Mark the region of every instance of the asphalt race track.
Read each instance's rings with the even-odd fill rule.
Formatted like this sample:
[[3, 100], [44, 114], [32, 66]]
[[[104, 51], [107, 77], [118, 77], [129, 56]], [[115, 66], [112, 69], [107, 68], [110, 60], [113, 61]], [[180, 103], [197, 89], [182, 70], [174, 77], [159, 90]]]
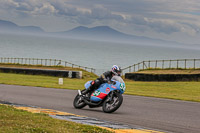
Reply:
[[196, 102], [191, 102], [175, 100], [164, 99], [147, 97], [137, 96], [124, 95], [124, 100], [122, 105], [115, 113], [109, 114], [103, 113], [102, 108], [95, 108], [91, 109], [87, 107], [83, 109], [79, 110], [73, 108], [73, 100], [78, 91], [74, 90], [69, 90], [49, 88], [34, 87], [7, 85], [0, 84], [0, 101], [5, 101], [13, 103], [23, 104], [37, 106], [43, 108], [47, 108], [85, 116], [98, 118], [98, 119], [110, 121], [128, 125], [133, 127], [137, 126], [146, 128], [157, 129], [163, 131], [169, 132], [184, 133], [200, 133], [200, 103]]

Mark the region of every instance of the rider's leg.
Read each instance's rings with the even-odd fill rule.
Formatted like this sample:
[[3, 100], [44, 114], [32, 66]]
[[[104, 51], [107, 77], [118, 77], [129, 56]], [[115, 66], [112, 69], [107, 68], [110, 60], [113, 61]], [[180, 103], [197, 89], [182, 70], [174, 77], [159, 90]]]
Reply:
[[97, 80], [92, 81], [90, 87], [82, 94], [88, 94], [86, 93], [91, 92], [98, 88], [101, 84], [100, 80], [97, 79]]

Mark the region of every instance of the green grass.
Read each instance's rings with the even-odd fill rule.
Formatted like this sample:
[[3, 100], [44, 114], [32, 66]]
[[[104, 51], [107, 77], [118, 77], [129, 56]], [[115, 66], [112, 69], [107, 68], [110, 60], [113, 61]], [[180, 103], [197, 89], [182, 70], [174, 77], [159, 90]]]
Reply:
[[153, 67], [155, 68], [149, 67], [143, 70], [138, 70], [140, 71], [153, 70], [200, 70], [200, 68], [194, 68], [196, 69], [192, 68], [182, 68], [178, 67], [177, 69], [177, 67], [171, 68], [163, 68], [155, 67], [157, 68]]
[[126, 84], [127, 89], [125, 93], [125, 94], [134, 95], [146, 96], [164, 98], [175, 99], [179, 100], [192, 101], [200, 102], [200, 82], [139, 82], [127, 81]]
[[172, 69], [174, 68], [170, 69], [152, 69], [148, 68], [150, 69], [141, 70], [133, 73], [139, 73], [154, 74], [200, 74], [200, 69], [179, 69], [181, 68], [177, 69]]
[[[139, 95], [143, 96], [156, 97], [174, 99], [184, 100], [189, 101], [193, 101], [200, 102], [200, 82], [137, 82], [129, 80], [125, 80], [126, 86], [126, 90], [125, 94], [134, 95]], [[64, 85], [58, 85], [58, 77], [45, 76], [29, 75], [16, 74], [4, 73], [0, 73], [0, 83], [2, 84], [23, 85], [27, 86], [48, 87], [52, 88], [73, 89], [84, 89], [84, 85], [88, 80], [92, 80], [96, 78], [80, 79], [73, 79], [65, 78], [64, 81]]]
[[1, 105], [0, 106], [0, 132], [10, 133], [31, 133], [35, 132], [40, 133], [82, 133], [99, 133], [108, 132], [110, 131], [106, 130], [93, 126], [79, 124], [72, 122], [62, 120], [54, 119], [45, 114], [36, 114], [25, 111], [19, 110], [9, 106]]
[[75, 79], [65, 78], [63, 79], [64, 84], [62, 85], [58, 85], [58, 77], [49, 76], [33, 75], [14, 74], [11, 73], [0, 73], [0, 83], [3, 84], [17, 85], [30, 86], [42, 87], [53, 88], [71, 89], [83, 89], [86, 81], [91, 80], [89, 79]]

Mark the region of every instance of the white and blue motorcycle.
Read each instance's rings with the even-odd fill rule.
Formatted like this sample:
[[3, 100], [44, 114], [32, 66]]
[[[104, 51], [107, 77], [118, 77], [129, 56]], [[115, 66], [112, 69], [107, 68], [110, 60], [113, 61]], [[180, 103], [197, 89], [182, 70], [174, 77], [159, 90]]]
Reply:
[[78, 89], [78, 93], [74, 100], [73, 104], [76, 109], [80, 109], [86, 106], [87, 105], [91, 108], [97, 107], [101, 107], [102, 106], [103, 111], [106, 113], [111, 113], [117, 110], [121, 105], [123, 101], [123, 99], [122, 95], [126, 89], [125, 84], [123, 80], [120, 76], [114, 76], [111, 81], [111, 83], [105, 83], [101, 85], [98, 89], [92, 92], [82, 95], [82, 93], [88, 89], [91, 84], [92, 81], [88, 81], [85, 85], [85, 89], [81, 91], [79, 90]]

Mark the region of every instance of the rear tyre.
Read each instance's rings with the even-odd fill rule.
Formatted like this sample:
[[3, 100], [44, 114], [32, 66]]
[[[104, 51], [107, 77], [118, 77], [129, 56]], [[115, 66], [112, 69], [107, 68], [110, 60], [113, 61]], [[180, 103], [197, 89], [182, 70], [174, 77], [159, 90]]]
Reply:
[[117, 110], [121, 105], [123, 101], [123, 99], [122, 94], [118, 93], [114, 93], [113, 96], [114, 97], [110, 100], [109, 101], [110, 97], [108, 96], [107, 98], [104, 102], [102, 107], [104, 112], [107, 113], [111, 113]]
[[[86, 104], [82, 99], [84, 98], [78, 94], [77, 94], [75, 98], [74, 99], [73, 106], [75, 107], [73, 108], [80, 109], [86, 106]], [[85, 91], [84, 89], [82, 92]]]

